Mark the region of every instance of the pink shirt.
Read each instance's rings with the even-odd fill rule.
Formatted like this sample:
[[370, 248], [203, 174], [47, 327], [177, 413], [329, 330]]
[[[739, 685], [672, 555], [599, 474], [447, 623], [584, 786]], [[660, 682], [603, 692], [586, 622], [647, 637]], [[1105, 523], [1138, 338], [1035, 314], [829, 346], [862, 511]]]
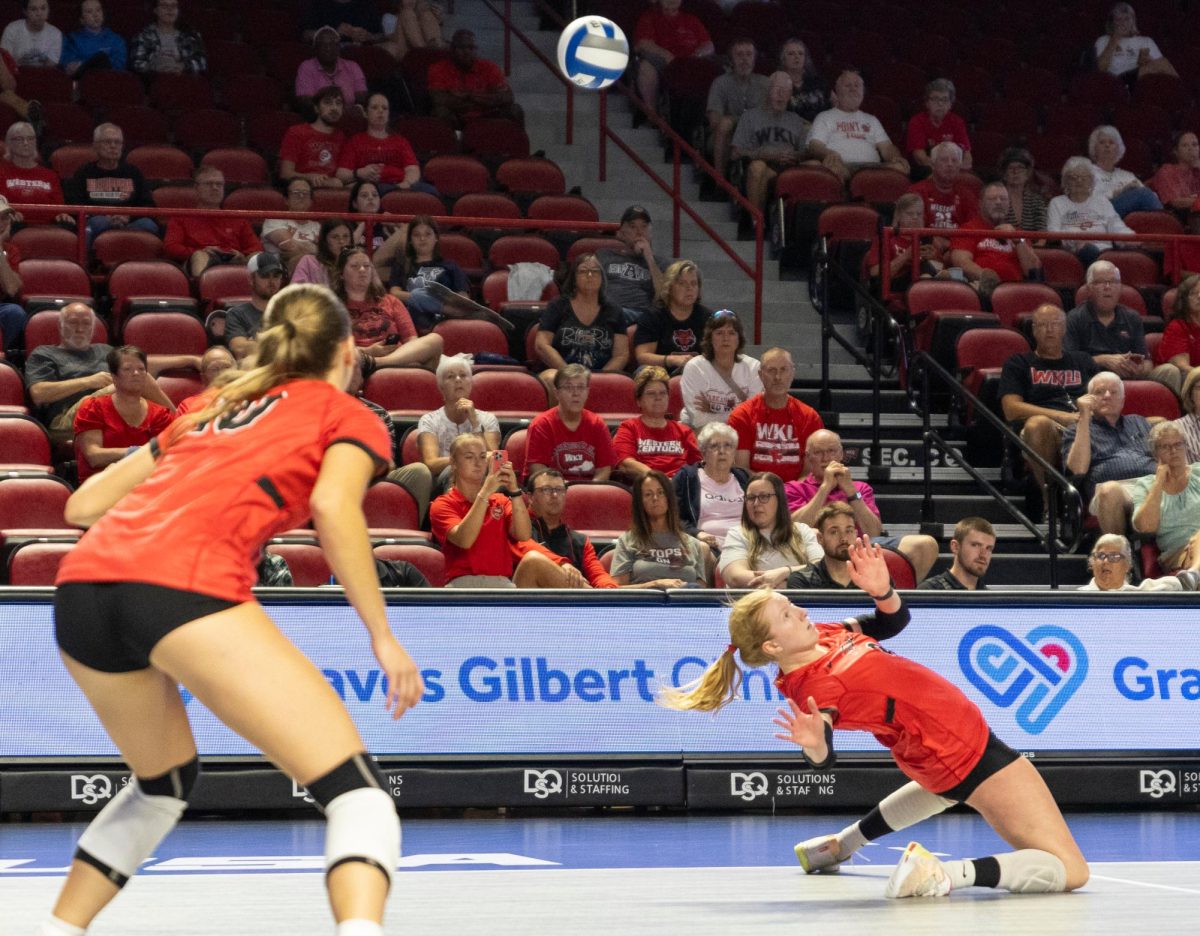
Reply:
[[[785, 483], [789, 512], [794, 512], [809, 503], [816, 495], [822, 482], [810, 473], [806, 478]], [[880, 512], [876, 504], [871, 486], [865, 482], [854, 481], [853, 486], [868, 509], [878, 517]], [[826, 503], [847, 502], [847, 496], [840, 488], [836, 488], [827, 495]]]
[[711, 479], [702, 468], [698, 473], [701, 489], [698, 529], [717, 538], [723, 544], [728, 531], [740, 523], [743, 508], [744, 492], [736, 477], [732, 476], [723, 484], [719, 484]]
[[311, 97], [319, 90], [332, 84], [343, 90], [345, 105], [352, 105], [359, 94], [366, 94], [368, 90], [364, 74], [360, 66], [354, 61], [339, 57], [332, 76], [325, 72], [315, 57], [301, 63], [296, 74], [295, 85], [295, 93], [297, 97]]

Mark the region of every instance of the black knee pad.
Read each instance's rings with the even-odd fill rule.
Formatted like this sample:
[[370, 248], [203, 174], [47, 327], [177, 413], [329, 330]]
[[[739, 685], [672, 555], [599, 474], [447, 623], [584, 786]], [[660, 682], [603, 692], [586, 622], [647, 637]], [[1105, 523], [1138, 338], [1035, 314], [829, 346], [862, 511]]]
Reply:
[[338, 796], [356, 789], [371, 788], [386, 790], [387, 786], [384, 776], [372, 759], [366, 753], [357, 753], [325, 775], [307, 785], [307, 790], [322, 811]]
[[157, 796], [169, 796], [187, 802], [200, 774], [200, 763], [197, 756], [188, 762], [172, 769], [161, 776], [149, 779], [138, 777], [137, 781], [144, 794]]

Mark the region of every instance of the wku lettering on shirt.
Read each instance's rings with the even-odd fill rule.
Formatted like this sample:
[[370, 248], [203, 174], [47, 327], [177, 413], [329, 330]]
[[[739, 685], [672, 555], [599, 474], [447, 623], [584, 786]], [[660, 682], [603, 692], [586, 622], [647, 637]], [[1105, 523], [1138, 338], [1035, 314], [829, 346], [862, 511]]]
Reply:
[[755, 425], [756, 439], [759, 443], [767, 442], [796, 443], [795, 428], [793, 424], [759, 423]]
[[1047, 385], [1067, 387], [1072, 386], [1080, 386], [1083, 382], [1083, 376], [1080, 370], [1040, 370], [1031, 366], [1030, 371], [1031, 382], [1035, 385]]
[[754, 135], [754, 142], [757, 148], [784, 147], [798, 149], [801, 141], [787, 128], [776, 126], [770, 126], [758, 130]]

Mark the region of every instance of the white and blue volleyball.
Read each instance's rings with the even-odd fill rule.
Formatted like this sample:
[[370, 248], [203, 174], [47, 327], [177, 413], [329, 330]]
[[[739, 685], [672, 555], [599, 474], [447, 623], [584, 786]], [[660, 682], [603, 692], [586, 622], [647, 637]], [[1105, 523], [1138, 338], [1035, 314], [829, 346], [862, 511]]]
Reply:
[[629, 48], [627, 39], [620, 27], [608, 19], [598, 16], [586, 16], [575, 20], [566, 27], [560, 37], [557, 50], [558, 65], [563, 75], [580, 88], [591, 90], [601, 90], [608, 87], [622, 76], [629, 62]]

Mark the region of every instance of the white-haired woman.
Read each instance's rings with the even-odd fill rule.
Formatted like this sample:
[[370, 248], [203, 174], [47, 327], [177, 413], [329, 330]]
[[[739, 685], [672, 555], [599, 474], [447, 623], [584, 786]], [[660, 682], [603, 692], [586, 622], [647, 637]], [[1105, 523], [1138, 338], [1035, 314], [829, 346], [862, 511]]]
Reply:
[[[1085, 157], [1071, 157], [1063, 166], [1061, 180], [1064, 194], [1057, 196], [1050, 201], [1047, 214], [1047, 229], [1052, 232], [1080, 231], [1089, 233], [1134, 234], [1118, 214], [1110, 201], [1096, 192], [1093, 163]], [[1085, 241], [1063, 240], [1063, 246], [1077, 255], [1085, 267], [1094, 262], [1102, 251], [1113, 247], [1113, 242], [1105, 240], [1091, 240]]]
[[476, 409], [471, 397], [473, 360], [470, 355], [463, 353], [451, 356], [442, 356], [436, 370], [436, 379], [444, 401], [443, 407], [422, 415], [416, 428], [418, 449], [422, 463], [428, 468], [435, 480], [437, 492], [444, 491], [449, 484], [450, 447], [456, 437], [465, 433], [482, 436], [488, 451], [499, 450], [501, 435], [498, 420], [492, 413]]
[[1200, 580], [1200, 574], [1190, 570], [1182, 570], [1175, 575], [1154, 579], [1145, 579], [1135, 586], [1131, 581], [1132, 555], [1130, 543], [1122, 534], [1105, 534], [1098, 538], [1088, 558], [1088, 567], [1093, 577], [1087, 584], [1080, 587], [1079, 591], [1168, 591], [1195, 590]]
[[1095, 128], [1089, 136], [1087, 150], [1092, 163], [1096, 195], [1109, 199], [1118, 215], [1123, 218], [1133, 211], [1159, 211], [1163, 206], [1157, 195], [1132, 173], [1116, 167], [1126, 153], [1126, 147], [1118, 129], [1110, 125], [1102, 125]]
[[750, 477], [746, 471], [733, 465], [738, 441], [737, 432], [724, 423], [714, 422], [705, 425], [698, 434], [697, 443], [704, 460], [700, 464], [686, 465], [678, 471], [673, 480], [682, 528], [712, 548], [720, 548], [728, 532], [740, 523], [745, 489]]

